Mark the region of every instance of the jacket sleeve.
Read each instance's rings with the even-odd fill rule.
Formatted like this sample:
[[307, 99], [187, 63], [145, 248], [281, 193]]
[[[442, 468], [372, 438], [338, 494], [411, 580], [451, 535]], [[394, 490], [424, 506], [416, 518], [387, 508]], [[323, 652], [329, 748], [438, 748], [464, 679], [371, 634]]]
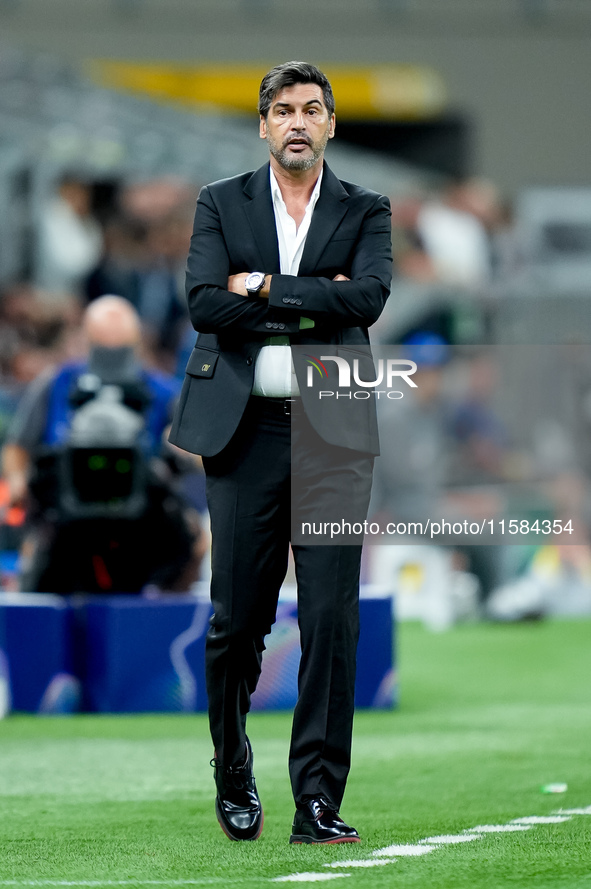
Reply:
[[342, 327], [367, 327], [374, 323], [381, 313], [390, 292], [392, 268], [391, 219], [389, 198], [379, 195], [364, 217], [354, 249], [348, 281], [336, 282], [325, 277], [299, 277], [284, 275], [273, 275], [269, 300], [269, 305], [281, 310], [282, 319], [297, 313], [321, 323], [326, 322]]
[[245, 297], [227, 290], [227, 282], [230, 271], [230, 261], [219, 214], [209, 189], [206, 185], [201, 191], [198, 199], [186, 275], [186, 290], [190, 318], [195, 329], [203, 333], [225, 333], [250, 337], [258, 335], [262, 338], [278, 332], [286, 334], [299, 331], [299, 316], [279, 318], [267, 299]]

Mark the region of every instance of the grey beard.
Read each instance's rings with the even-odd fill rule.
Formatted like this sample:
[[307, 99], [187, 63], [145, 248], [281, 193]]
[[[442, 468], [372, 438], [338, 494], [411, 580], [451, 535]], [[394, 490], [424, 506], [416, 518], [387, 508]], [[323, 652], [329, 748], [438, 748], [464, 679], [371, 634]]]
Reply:
[[273, 140], [267, 137], [270, 153], [284, 169], [291, 170], [306, 171], [313, 168], [320, 158], [322, 157], [328, 141], [328, 134], [321, 144], [314, 147], [310, 146], [312, 150], [312, 155], [307, 158], [287, 155], [286, 148], [278, 146]]
[[300, 157], [287, 156], [285, 150], [274, 151], [272, 148], [271, 152], [279, 164], [285, 169], [304, 171], [311, 169], [322, 155], [322, 151], [313, 151], [312, 155], [306, 158]]

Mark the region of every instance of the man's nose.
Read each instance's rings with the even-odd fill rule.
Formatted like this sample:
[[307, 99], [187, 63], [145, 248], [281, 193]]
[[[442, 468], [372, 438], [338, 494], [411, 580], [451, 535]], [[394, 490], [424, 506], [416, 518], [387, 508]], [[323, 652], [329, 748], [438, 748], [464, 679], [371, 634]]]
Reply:
[[296, 112], [292, 121], [292, 129], [297, 130], [305, 130], [305, 121], [302, 112]]

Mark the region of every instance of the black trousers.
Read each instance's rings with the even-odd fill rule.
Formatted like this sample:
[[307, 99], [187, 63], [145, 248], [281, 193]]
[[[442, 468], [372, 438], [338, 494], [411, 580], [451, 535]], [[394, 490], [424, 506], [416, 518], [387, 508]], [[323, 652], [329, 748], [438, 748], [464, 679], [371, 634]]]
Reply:
[[[292, 423], [280, 401], [253, 397], [234, 437], [220, 454], [204, 460], [212, 535], [212, 600], [214, 611], [206, 643], [206, 670], [210, 726], [216, 754], [226, 766], [234, 764], [244, 757], [246, 715], [260, 674], [264, 639], [275, 619], [279, 591], [287, 570], [292, 509], [305, 516], [311, 488], [317, 509], [322, 500], [323, 477], [330, 499], [339, 483], [345, 491], [357, 490], [359, 511], [368, 510], [373, 458], [320, 442], [303, 414], [294, 422], [294, 459], [299, 468], [292, 479]], [[289, 759], [290, 778], [296, 804], [311, 796], [324, 795], [340, 806], [350, 765], [356, 655], [359, 627], [359, 592], [361, 545], [292, 545], [298, 590], [298, 617], [302, 649]]]

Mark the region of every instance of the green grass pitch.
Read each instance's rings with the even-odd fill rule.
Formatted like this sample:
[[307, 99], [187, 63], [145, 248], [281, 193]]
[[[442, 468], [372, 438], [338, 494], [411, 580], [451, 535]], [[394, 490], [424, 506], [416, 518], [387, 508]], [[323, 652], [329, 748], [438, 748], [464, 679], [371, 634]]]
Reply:
[[[477, 825], [501, 825], [524, 816], [547, 816], [560, 808], [591, 807], [591, 621], [557, 621], [515, 626], [469, 625], [436, 636], [411, 623], [399, 628], [400, 708], [392, 712], [357, 712], [353, 767], [341, 814], [361, 832], [362, 844], [324, 847], [288, 846], [293, 809], [286, 768], [290, 714], [253, 714], [249, 721], [257, 780], [265, 811], [264, 835], [255, 843], [231, 843], [221, 832], [214, 817], [210, 742], [205, 715], [46, 718], [12, 716], [0, 723], [0, 889], [4, 886], [203, 886], [272, 887], [274, 878], [301, 873], [318, 874], [350, 889], [392, 887], [431, 889], [591, 889], [591, 815], [575, 815], [561, 823], [538, 824], [523, 832], [489, 833], [471, 842], [441, 846], [422, 857], [403, 857], [372, 868], [326, 868], [326, 864], [353, 859], [371, 860], [373, 851], [394, 844], [411, 844], [435, 835], [454, 835]], [[569, 789], [563, 794], [542, 794], [540, 786], [563, 781]]]

